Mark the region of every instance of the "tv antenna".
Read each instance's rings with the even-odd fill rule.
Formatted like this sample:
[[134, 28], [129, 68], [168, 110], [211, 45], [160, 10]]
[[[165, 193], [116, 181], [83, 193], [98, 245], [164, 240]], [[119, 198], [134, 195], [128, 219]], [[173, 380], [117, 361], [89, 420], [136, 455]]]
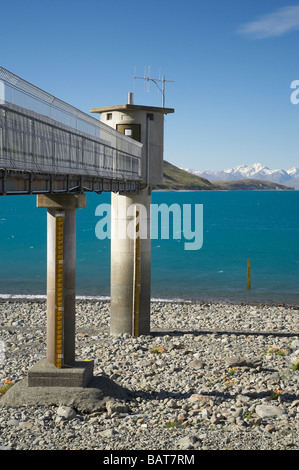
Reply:
[[[139, 79], [144, 80], [144, 88], [146, 88], [146, 81], [147, 83], [147, 92], [151, 91], [150, 90], [150, 82], [153, 82], [158, 88], [162, 94], [162, 106], [164, 109], [165, 105], [165, 83], [168, 82], [172, 82], [174, 81], [166, 80], [164, 75], [163, 75], [161, 80], [161, 71], [159, 71], [159, 78], [153, 78], [149, 75], [151, 75], [151, 68], [149, 65], [147, 70], [145, 66], [145, 70], [144, 77], [140, 77], [136, 76], [136, 68], [135, 66], [134, 83], [134, 91], [135, 89], [135, 83], [136, 79]], [[162, 87], [161, 89], [160, 83], [162, 83]]]

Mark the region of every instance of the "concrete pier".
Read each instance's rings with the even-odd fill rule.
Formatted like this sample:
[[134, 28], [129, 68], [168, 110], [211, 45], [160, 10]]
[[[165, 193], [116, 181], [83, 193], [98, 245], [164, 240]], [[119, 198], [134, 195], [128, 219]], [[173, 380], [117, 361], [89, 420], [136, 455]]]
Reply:
[[47, 363], [54, 365], [59, 368], [73, 365], [75, 360], [75, 311], [76, 289], [76, 209], [86, 208], [86, 194], [70, 195], [37, 195], [37, 207], [47, 209]]
[[122, 333], [128, 333], [134, 336], [150, 334], [150, 305], [151, 283], [151, 255], [150, 222], [151, 189], [147, 187], [138, 193], [116, 194], [111, 195], [111, 268], [111, 297], [110, 320], [110, 333], [116, 335]]

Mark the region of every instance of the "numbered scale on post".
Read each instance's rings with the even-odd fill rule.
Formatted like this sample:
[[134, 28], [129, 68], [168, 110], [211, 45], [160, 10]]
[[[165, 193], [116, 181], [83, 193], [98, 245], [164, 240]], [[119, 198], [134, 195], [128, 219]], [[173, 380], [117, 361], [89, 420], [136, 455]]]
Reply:
[[61, 368], [63, 364], [63, 314], [64, 310], [63, 299], [63, 244], [64, 222], [64, 212], [56, 212], [55, 216], [56, 220], [56, 251], [55, 274], [55, 364], [57, 368]]

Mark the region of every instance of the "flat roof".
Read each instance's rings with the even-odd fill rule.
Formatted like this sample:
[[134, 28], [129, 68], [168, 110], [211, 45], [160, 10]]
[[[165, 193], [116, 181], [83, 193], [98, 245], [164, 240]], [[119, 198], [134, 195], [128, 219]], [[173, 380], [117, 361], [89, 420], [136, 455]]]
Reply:
[[165, 114], [175, 113], [173, 108], [157, 107], [146, 106], [140, 105], [128, 104], [124, 104], [122, 105], [116, 105], [105, 107], [91, 108], [90, 111], [92, 113], [99, 113], [113, 111], [136, 111], [141, 110], [151, 112], [157, 112]]

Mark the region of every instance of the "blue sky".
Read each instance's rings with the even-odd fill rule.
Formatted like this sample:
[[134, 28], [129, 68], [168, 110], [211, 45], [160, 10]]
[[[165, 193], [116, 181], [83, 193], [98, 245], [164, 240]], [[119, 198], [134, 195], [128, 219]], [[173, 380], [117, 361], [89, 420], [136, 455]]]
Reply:
[[166, 80], [175, 81], [166, 85], [166, 106], [175, 108], [175, 114], [166, 116], [164, 158], [178, 166], [204, 170], [218, 170], [243, 164], [261, 163], [271, 168], [299, 167], [299, 106], [291, 103], [291, 83], [299, 78], [299, 2], [286, 0], [210, 0], [205, 2], [198, 0], [128, 0], [124, 1], [78, 0], [37, 0], [2, 2], [0, 12], [0, 64], [21, 77], [88, 113], [90, 108], [127, 103], [127, 92], [134, 92], [134, 104], [161, 106], [161, 94], [153, 82], [147, 92], [141, 79], [134, 82], [135, 67], [138, 76], [143, 76], [146, 68], [150, 66], [153, 79], [165, 75]]

